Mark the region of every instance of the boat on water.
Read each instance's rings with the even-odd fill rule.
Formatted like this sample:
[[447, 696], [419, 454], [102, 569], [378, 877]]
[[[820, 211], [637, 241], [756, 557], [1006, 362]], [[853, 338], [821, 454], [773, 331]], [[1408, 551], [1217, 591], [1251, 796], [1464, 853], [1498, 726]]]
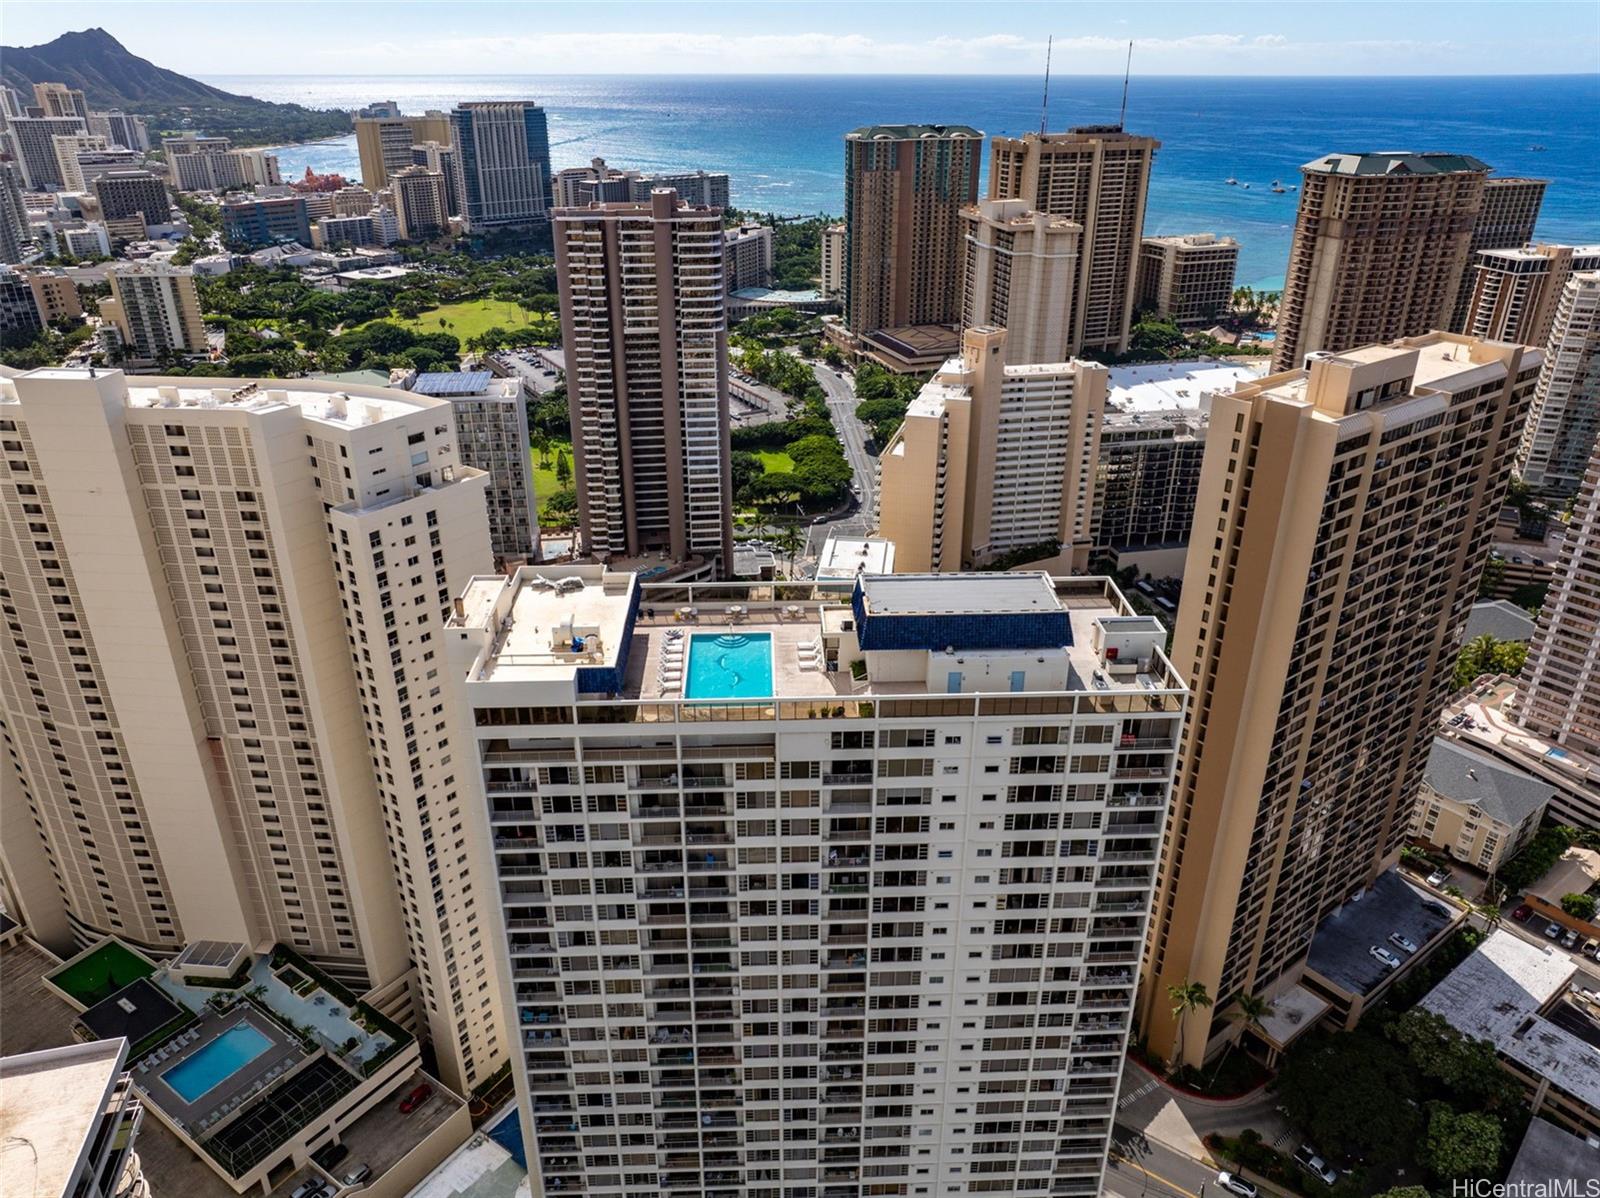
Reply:
[[1249, 182], [1238, 184], [1243, 189], [1250, 189], [1251, 185]]
[[1535, 143], [1528, 146], [1528, 150], [1532, 152], [1545, 152], [1547, 147], [1542, 144]]
[[1230, 176], [1225, 180], [1225, 184], [1235, 186], [1239, 185], [1239, 181], [1234, 177]]
[[1284, 187], [1280, 180], [1273, 180], [1270, 190], [1276, 194], [1285, 194], [1288, 189]]

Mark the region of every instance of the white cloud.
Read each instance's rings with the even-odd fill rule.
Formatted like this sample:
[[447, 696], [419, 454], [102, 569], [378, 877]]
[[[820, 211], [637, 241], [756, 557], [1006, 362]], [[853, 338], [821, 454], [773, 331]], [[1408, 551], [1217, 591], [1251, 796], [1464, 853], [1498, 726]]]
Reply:
[[[1011, 34], [884, 39], [863, 34], [810, 31], [780, 34], [709, 32], [594, 32], [496, 36], [452, 36], [414, 41], [389, 41], [308, 48], [307, 55], [346, 72], [412, 71], [432, 74], [459, 71], [499, 74], [677, 73], [681, 74], [806, 73], [952, 74], [1033, 73], [1042, 69], [1046, 38]], [[1183, 74], [1298, 73], [1311, 63], [1321, 74], [1365, 73], [1402, 67], [1411, 72], [1467, 73], [1487, 69], [1491, 49], [1449, 42], [1405, 40], [1296, 41], [1281, 34], [1210, 32], [1177, 37], [1135, 39], [1133, 62], [1135, 74]], [[1094, 35], [1054, 39], [1054, 61], [1057, 71], [1080, 74], [1120, 74], [1127, 38]]]

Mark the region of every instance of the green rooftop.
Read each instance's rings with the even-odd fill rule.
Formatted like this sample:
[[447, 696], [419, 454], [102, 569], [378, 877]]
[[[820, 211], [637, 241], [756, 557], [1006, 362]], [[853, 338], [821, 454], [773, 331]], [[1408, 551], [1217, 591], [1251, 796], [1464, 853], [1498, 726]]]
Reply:
[[846, 134], [846, 139], [871, 140], [917, 140], [927, 138], [981, 138], [985, 135], [981, 131], [966, 125], [919, 124], [915, 125], [877, 125], [860, 127]]
[[1404, 175], [1430, 175], [1460, 173], [1488, 173], [1492, 168], [1472, 156], [1441, 152], [1386, 151], [1361, 153], [1332, 153], [1306, 164], [1300, 169], [1312, 173], [1355, 176]]
[[153, 965], [119, 942], [112, 940], [104, 943], [71, 961], [46, 976], [49, 982], [87, 1008], [101, 1002], [117, 991], [137, 980], [148, 977], [156, 971]]

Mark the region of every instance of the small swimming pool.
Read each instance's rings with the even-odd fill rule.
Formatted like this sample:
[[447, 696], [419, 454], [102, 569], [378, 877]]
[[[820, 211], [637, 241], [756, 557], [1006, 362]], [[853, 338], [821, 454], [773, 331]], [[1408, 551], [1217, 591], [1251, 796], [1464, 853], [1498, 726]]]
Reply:
[[257, 1029], [245, 1023], [229, 1029], [163, 1074], [162, 1078], [185, 1103], [193, 1105], [209, 1091], [219, 1085], [272, 1047], [272, 1040]]
[[770, 633], [738, 633], [718, 634], [703, 633], [691, 635], [689, 648], [685, 697], [691, 699], [767, 698], [773, 695], [772, 638]]

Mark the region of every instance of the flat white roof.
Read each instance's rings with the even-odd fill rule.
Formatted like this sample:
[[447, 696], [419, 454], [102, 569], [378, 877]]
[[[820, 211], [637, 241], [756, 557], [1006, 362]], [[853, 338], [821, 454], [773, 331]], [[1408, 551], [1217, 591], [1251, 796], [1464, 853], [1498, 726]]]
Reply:
[[121, 1039], [66, 1046], [0, 1059], [0, 1144], [10, 1144], [2, 1170], [19, 1183], [32, 1167], [32, 1194], [50, 1196], [70, 1193], [87, 1151], [89, 1140], [120, 1072], [125, 1044]]
[[[305, 379], [279, 380], [138, 376], [123, 376], [125, 402], [129, 408], [182, 410], [219, 409], [262, 411], [284, 406], [298, 406], [305, 418], [343, 428], [353, 428], [376, 423], [430, 408], [449, 406], [447, 401], [394, 388], [345, 384]], [[92, 376], [87, 369], [45, 368], [11, 377], [14, 385], [27, 386], [29, 380], [85, 380]], [[9, 388], [0, 385], [0, 404], [7, 401]], [[113, 372], [100, 372], [101, 379], [109, 378]]]
[[1224, 363], [1212, 360], [1194, 360], [1109, 367], [1107, 409], [1128, 413], [1157, 413], [1177, 408], [1197, 409], [1202, 407], [1201, 395], [1212, 392], [1232, 392], [1238, 384], [1258, 381], [1267, 373], [1270, 360], [1263, 358], [1236, 363]]
[[1571, 956], [1553, 946], [1533, 944], [1506, 930], [1496, 930], [1463, 962], [1422, 1000], [1420, 1007], [1441, 1016], [1463, 1034], [1492, 1042], [1501, 1054], [1593, 1108], [1600, 1107], [1600, 1049], [1538, 1012], [1565, 991], [1579, 969]]
[[885, 538], [870, 538], [850, 537], [833, 534], [826, 541], [818, 561], [817, 578], [854, 577], [857, 573], [882, 574], [892, 573], [895, 554], [894, 542]]
[[1049, 576], [1042, 573], [1001, 573], [894, 574], [866, 576], [862, 581], [867, 616], [940, 615], [990, 615], [1061, 611], [1063, 607]]

